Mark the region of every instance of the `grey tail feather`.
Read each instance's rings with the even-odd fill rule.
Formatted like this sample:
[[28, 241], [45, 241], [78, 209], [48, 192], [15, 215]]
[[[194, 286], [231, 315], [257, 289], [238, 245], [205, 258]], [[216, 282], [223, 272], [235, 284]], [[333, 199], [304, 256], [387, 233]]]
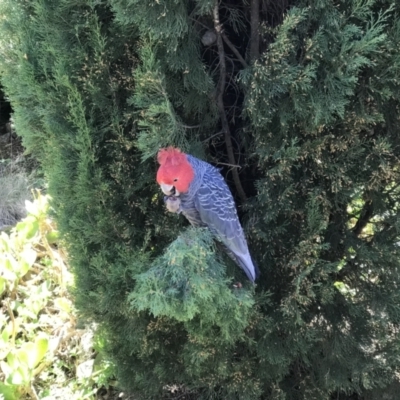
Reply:
[[252, 265], [253, 263], [254, 273], [254, 277], [251, 270], [249, 267], [248, 263], [245, 262], [248, 261], [252, 262], [252, 258], [248, 253], [248, 260], [245, 259], [245, 258], [238, 255], [235, 255], [236, 260], [239, 265], [243, 270], [250, 281], [254, 283], [254, 282], [257, 278], [259, 274], [258, 266], [257, 268], [253, 262]]
[[[225, 245], [223, 246], [225, 250], [227, 253], [238, 266], [243, 270], [250, 281], [254, 283], [255, 280], [259, 277], [260, 273], [257, 265], [249, 253], [247, 253], [247, 257], [239, 255], [234, 253]], [[254, 278], [252, 272], [248, 265], [249, 261], [252, 265], [254, 270]]]

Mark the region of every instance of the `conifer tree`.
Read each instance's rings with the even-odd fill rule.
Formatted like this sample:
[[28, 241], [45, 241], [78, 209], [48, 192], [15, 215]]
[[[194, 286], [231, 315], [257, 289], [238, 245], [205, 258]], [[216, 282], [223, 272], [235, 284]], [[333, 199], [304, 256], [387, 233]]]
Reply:
[[[144, 399], [160, 399], [170, 384], [200, 399], [270, 399], [283, 400], [389, 398], [399, 372], [400, 270], [399, 166], [400, 148], [400, 4], [395, 0], [252, 0], [245, 2], [222, 0], [3, 0], [0, 4], [0, 63], [2, 82], [13, 107], [16, 128], [28, 151], [40, 159], [47, 177], [57, 219], [76, 276], [75, 301], [83, 316], [96, 322], [107, 339], [108, 353], [117, 366], [119, 384]], [[244, 278], [207, 230], [188, 228], [185, 218], [165, 212], [161, 193], [155, 182], [157, 150], [170, 144], [220, 167], [235, 197], [252, 254], [262, 273], [254, 288]], [[232, 288], [233, 279], [243, 280], [243, 288]]]

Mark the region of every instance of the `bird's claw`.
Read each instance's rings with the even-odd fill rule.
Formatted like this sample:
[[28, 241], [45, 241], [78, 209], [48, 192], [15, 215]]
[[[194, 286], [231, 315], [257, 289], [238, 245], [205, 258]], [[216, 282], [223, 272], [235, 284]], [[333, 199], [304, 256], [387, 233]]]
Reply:
[[178, 215], [181, 211], [181, 201], [179, 197], [173, 196], [164, 196], [164, 200], [166, 207], [168, 211], [174, 213], [178, 213]]

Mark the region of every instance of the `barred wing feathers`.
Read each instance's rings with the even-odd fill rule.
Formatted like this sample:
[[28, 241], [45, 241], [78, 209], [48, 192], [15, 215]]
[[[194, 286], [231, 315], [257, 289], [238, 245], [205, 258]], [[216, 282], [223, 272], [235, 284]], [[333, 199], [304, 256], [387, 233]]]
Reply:
[[203, 223], [208, 226], [211, 232], [220, 238], [227, 248], [235, 260], [244, 271], [249, 279], [254, 282], [256, 277], [254, 265], [251, 259], [244, 234], [238, 218], [235, 204], [230, 191], [222, 176], [214, 169], [204, 173], [202, 182], [196, 194], [194, 201], [197, 210]]

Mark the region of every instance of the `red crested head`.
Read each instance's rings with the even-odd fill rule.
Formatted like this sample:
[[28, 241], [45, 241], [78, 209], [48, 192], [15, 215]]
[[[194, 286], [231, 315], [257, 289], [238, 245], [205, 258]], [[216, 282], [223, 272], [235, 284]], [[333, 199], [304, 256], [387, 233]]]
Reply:
[[184, 193], [188, 191], [189, 186], [194, 177], [194, 171], [187, 158], [187, 155], [176, 148], [168, 147], [168, 148], [159, 150], [157, 159], [160, 165], [157, 174], [157, 182], [161, 185], [172, 185], [180, 193]]

